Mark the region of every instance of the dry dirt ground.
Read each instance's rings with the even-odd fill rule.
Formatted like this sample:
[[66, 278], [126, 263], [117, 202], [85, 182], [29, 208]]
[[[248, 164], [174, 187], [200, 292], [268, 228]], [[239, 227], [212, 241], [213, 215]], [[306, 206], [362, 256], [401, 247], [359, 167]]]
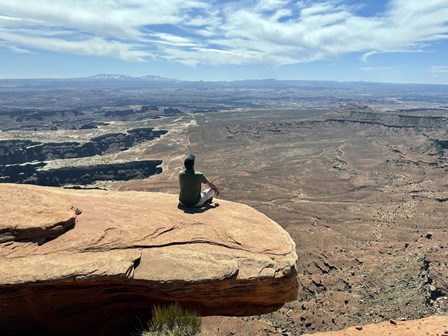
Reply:
[[[448, 317], [444, 316], [432, 316], [423, 319], [408, 321], [390, 320], [375, 324], [353, 326], [343, 330], [326, 332], [321, 332], [310, 334], [305, 334], [302, 336], [418, 336], [422, 335], [427, 336], [448, 336]], [[209, 317], [203, 318], [201, 335], [205, 336], [222, 335], [236, 335], [243, 334], [249, 336], [255, 336], [278, 335], [272, 325], [266, 322], [257, 320], [250, 324], [243, 322], [236, 318], [228, 318]]]
[[[295, 335], [319, 331], [337, 330], [356, 325], [398, 319], [416, 319], [436, 314], [447, 314], [448, 206], [447, 150], [435, 154], [431, 139], [436, 136], [448, 139], [447, 129], [421, 129], [358, 123], [328, 121], [335, 118], [345, 118], [348, 114], [347, 109], [315, 109], [266, 110], [239, 110], [186, 116], [174, 123], [162, 125], [171, 131], [160, 141], [141, 151], [143, 157], [163, 158], [163, 173], [145, 180], [107, 183], [107, 187], [113, 189], [133, 189], [177, 193], [177, 175], [186, 154], [194, 153], [197, 157], [197, 168], [221, 187], [221, 198], [247, 204], [266, 214], [287, 230], [296, 243], [299, 260], [298, 268], [300, 287], [297, 300], [287, 304], [277, 312], [261, 316], [239, 318], [234, 332], [214, 330], [217, 335], [248, 335], [248, 330], [260, 328], [268, 335]], [[214, 318], [214, 323], [218, 326], [226, 321]]]

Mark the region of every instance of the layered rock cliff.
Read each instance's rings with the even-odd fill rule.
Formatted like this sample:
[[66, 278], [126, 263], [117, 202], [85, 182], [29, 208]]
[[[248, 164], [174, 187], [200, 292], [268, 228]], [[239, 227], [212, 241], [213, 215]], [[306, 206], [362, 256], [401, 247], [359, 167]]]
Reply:
[[1, 184], [0, 189], [0, 328], [2, 335], [30, 334], [97, 335], [121, 335], [136, 331], [150, 316], [152, 304], [159, 303], [176, 302], [203, 315], [250, 315], [272, 311], [296, 297], [297, 286], [295, 245], [287, 233], [273, 221], [248, 206], [219, 200], [219, 206], [197, 212], [186, 211], [178, 208], [177, 196], [158, 193], [96, 191], [79, 191], [21, 185]]
[[441, 116], [430, 116], [410, 115], [406, 115], [390, 113], [384, 113], [365, 111], [352, 111], [348, 117], [342, 119], [338, 118], [327, 119], [327, 121], [344, 122], [358, 123], [365, 124], [380, 125], [388, 127], [405, 128], [428, 129], [446, 127], [448, 124], [448, 118]]

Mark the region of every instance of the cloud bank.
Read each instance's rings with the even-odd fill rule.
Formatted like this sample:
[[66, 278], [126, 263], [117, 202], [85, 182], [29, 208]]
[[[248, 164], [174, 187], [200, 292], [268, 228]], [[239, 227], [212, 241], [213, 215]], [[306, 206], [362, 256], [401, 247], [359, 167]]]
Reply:
[[428, 49], [433, 42], [448, 39], [448, 0], [390, 0], [383, 11], [370, 16], [360, 15], [359, 11], [362, 6], [347, 5], [342, 1], [316, 1], [250, 0], [236, 1], [176, 0], [115, 0], [111, 1], [93, 0], [0, 0], [0, 46], [18, 52], [35, 52], [50, 51], [71, 54], [111, 57], [127, 61], [165, 60], [194, 66], [200, 64], [264, 64], [276, 66], [330, 59], [352, 52], [362, 53], [364, 62], [378, 53], [416, 52]]
[[431, 74], [435, 77], [448, 76], [448, 66], [432, 66], [431, 69]]

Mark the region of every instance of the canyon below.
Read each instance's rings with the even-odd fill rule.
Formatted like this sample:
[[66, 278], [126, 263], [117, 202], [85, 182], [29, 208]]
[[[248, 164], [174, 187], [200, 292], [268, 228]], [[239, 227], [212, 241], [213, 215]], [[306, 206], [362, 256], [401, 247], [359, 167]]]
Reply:
[[[297, 256], [297, 298], [271, 313], [236, 317], [203, 317], [203, 329], [211, 335], [296, 335], [335, 331], [375, 323], [396, 323], [440, 316], [441, 329], [422, 331], [421, 335], [443, 335], [448, 313], [448, 90], [446, 86], [318, 82], [245, 81], [232, 83], [180, 82], [175, 83], [94, 81], [0, 81], [0, 182], [49, 186], [93, 192], [155, 192], [178, 195], [178, 173], [187, 154], [196, 154], [196, 168], [219, 186], [221, 193], [216, 202], [235, 202], [250, 206], [278, 223], [293, 239]], [[245, 229], [250, 236], [251, 228], [249, 223]]]

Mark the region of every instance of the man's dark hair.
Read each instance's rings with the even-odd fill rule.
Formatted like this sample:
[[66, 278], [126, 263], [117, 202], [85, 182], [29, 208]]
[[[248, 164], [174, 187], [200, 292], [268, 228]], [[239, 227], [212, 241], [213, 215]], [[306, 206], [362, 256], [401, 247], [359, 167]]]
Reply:
[[195, 156], [193, 155], [189, 155], [184, 161], [184, 165], [187, 170], [193, 170], [194, 166]]

